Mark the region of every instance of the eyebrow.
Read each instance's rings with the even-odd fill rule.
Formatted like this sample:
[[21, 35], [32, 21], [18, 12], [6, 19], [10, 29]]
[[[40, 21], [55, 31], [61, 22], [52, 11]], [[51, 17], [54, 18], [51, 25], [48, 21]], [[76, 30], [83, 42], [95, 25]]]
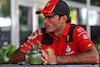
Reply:
[[[45, 16], [52, 17], [53, 16], [58, 14], [54, 13], [56, 14], [50, 13], [52, 14], [44, 13], [43, 14]], [[50, 15], [51, 15], [52, 16], [50, 16]]]

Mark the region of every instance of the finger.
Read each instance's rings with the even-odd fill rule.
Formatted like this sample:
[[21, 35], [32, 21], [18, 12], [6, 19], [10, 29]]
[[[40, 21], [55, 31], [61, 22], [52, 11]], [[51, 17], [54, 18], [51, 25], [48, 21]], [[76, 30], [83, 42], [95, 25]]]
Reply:
[[44, 53], [41, 53], [41, 57], [43, 57], [46, 61], [47, 59], [48, 55]]
[[44, 53], [46, 56], [48, 53], [48, 52], [44, 50], [40, 50], [39, 53]]
[[41, 61], [42, 64], [46, 65], [46, 63]]
[[39, 53], [45, 52], [44, 51], [44, 50], [40, 50]]
[[51, 55], [50, 51], [47, 49], [44, 50], [46, 51], [48, 55]]
[[41, 60], [44, 65], [48, 64], [47, 63], [47, 61], [42, 57], [41, 56]]
[[44, 50], [40, 50], [41, 55], [46, 61], [47, 59], [48, 56], [46, 51]]

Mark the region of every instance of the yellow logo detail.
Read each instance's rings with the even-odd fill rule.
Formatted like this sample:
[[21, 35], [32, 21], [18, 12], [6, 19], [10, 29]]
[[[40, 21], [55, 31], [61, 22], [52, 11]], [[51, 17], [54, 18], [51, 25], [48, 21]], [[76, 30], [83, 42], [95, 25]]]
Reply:
[[23, 44], [20, 46], [23, 47]]
[[91, 47], [92, 45], [93, 44], [88, 44], [88, 47]]
[[50, 12], [52, 12], [54, 10], [55, 6], [54, 6]]
[[67, 37], [67, 43], [69, 40], [69, 34]]
[[49, 1], [46, 5], [46, 7], [50, 5]]
[[54, 53], [52, 49], [50, 48], [48, 48], [48, 50], [50, 53]]

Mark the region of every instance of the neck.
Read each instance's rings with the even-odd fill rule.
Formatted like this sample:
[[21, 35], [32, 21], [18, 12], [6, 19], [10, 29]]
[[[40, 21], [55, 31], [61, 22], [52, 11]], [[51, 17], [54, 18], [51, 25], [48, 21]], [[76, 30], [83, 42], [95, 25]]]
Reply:
[[58, 29], [56, 30], [58, 31], [53, 32], [53, 35], [57, 38], [59, 39], [60, 35], [61, 36], [65, 29], [67, 24], [64, 24], [63, 26]]

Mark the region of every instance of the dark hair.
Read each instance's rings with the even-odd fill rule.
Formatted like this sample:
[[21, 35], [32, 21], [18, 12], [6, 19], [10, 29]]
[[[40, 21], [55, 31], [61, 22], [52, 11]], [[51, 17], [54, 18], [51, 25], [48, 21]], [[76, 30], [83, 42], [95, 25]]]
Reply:
[[[67, 17], [67, 19], [66, 23], [72, 22], [71, 21], [71, 17]], [[59, 15], [59, 21], [61, 17], [62, 16], [64, 15]]]
[[67, 19], [66, 23], [72, 22], [71, 21], [71, 17], [67, 17]]

